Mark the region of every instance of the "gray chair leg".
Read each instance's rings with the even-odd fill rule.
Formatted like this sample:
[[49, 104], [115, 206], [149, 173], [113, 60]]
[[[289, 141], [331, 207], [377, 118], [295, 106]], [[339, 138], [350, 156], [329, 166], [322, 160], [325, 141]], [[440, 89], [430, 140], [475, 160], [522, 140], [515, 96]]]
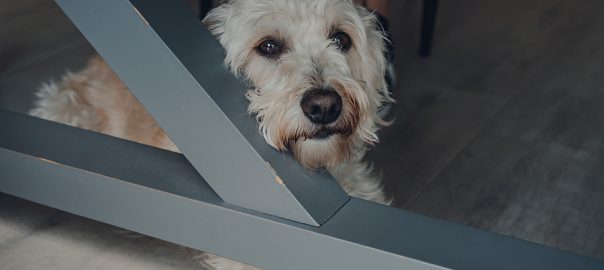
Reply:
[[213, 1], [211, 0], [200, 0], [199, 3], [199, 12], [200, 20], [202, 20], [212, 8], [213, 6]]
[[432, 41], [434, 30], [435, 25], [438, 2], [438, 0], [424, 0], [423, 9], [422, 25], [420, 41], [420, 47], [419, 54], [424, 57], [430, 56], [432, 47]]

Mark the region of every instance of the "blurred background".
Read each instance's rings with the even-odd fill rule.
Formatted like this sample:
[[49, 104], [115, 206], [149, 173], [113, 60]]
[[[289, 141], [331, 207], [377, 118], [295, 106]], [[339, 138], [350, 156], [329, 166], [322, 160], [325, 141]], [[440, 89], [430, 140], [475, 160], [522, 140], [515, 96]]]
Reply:
[[[381, 141], [368, 155], [384, 173], [387, 192], [395, 198], [394, 206], [418, 213], [539, 243], [604, 260], [604, 15], [604, 0], [511, 0], [507, 1], [485, 0], [440, 1], [437, 11], [431, 56], [418, 56], [423, 0], [396, 0], [389, 3], [388, 16], [395, 52], [397, 80], [393, 93], [397, 103], [390, 116], [396, 119], [392, 126], [384, 128], [380, 134]], [[0, 194], [0, 264], [2, 269], [200, 269], [194, 251], [157, 240], [128, 233], [114, 227]], [[0, 108], [23, 112], [32, 107], [33, 93], [45, 82], [59, 80], [66, 71], [78, 71], [96, 52], [51, 0], [0, 0]], [[199, 2], [190, 0], [193, 12], [199, 12]]]

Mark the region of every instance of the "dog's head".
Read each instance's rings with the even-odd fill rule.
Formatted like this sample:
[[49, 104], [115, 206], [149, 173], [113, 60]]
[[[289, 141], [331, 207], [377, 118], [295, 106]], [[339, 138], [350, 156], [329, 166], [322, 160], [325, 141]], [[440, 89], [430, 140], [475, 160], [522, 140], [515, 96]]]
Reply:
[[252, 88], [246, 94], [250, 102], [249, 111], [256, 116], [262, 133], [269, 144], [280, 150], [289, 150], [305, 166], [310, 168], [333, 167], [363, 151], [366, 146], [377, 141], [376, 131], [379, 125], [384, 123], [377, 115], [377, 111], [383, 102], [389, 101], [386, 83], [384, 77], [387, 63], [384, 56], [385, 40], [374, 15], [363, 8], [355, 6], [351, 0], [231, 0], [210, 12], [203, 22], [219, 40], [226, 50], [225, 62], [232, 72], [248, 80]]

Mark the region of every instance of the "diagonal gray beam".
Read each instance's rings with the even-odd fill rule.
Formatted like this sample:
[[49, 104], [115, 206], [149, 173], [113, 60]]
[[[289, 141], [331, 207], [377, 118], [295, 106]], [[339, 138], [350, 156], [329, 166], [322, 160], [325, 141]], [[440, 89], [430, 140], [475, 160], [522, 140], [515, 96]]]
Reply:
[[0, 191], [9, 194], [168, 241], [217, 254], [267, 269], [307, 270], [312, 269], [354, 270], [379, 269], [435, 270], [444, 268], [470, 270], [566, 270], [570, 269], [593, 270], [604, 269], [603, 262], [524, 241], [414, 214], [397, 209], [353, 198], [319, 228], [252, 211], [224, 203], [212, 190], [182, 155], [108, 136], [0, 110]]
[[259, 134], [256, 123], [246, 112], [247, 104], [244, 97], [245, 86], [223, 67], [224, 52], [220, 45], [184, 5], [182, 1], [166, 0], [149, 1], [143, 0], [56, 0], [58, 4], [95, 48], [111, 66], [147, 110], [153, 116], [191, 163], [203, 176], [220, 197], [226, 202], [257, 211], [316, 226], [324, 222], [338, 210], [349, 198], [329, 175], [321, 173], [312, 174], [299, 166], [289, 155], [277, 152], [268, 146]]

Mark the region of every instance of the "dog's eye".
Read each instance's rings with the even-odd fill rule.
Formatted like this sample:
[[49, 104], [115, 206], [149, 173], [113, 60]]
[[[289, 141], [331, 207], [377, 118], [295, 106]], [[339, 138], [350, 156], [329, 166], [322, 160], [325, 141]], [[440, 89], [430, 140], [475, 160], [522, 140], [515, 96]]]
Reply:
[[346, 33], [342, 32], [336, 32], [331, 38], [334, 45], [338, 47], [341, 51], [346, 52], [352, 47], [352, 43], [351, 39]]
[[257, 50], [260, 54], [266, 57], [274, 57], [278, 56], [282, 53], [282, 49], [279, 43], [273, 40], [266, 40], [264, 41], [258, 45]]

